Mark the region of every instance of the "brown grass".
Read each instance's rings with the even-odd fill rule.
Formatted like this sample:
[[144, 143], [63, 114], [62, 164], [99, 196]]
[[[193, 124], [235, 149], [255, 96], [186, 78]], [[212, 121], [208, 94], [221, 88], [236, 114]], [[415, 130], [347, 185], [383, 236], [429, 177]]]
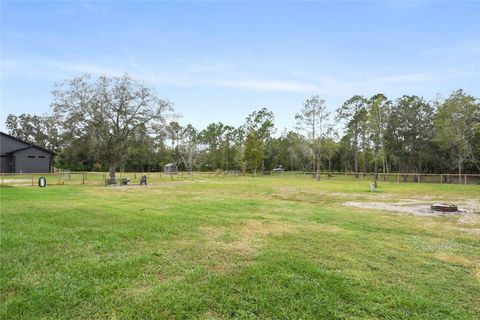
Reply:
[[459, 265], [469, 267], [473, 266], [473, 262], [465, 257], [449, 253], [440, 253], [436, 255], [436, 258], [444, 262], [455, 265]]
[[234, 271], [239, 264], [251, 262], [268, 237], [305, 232], [323, 232], [334, 233], [343, 232], [344, 230], [335, 226], [316, 223], [305, 225], [296, 224], [280, 221], [274, 221], [270, 220], [269, 222], [254, 220], [249, 220], [240, 226], [206, 226], [201, 228], [201, 233], [199, 240], [204, 251], [207, 257], [211, 257], [213, 261], [217, 261], [210, 268], [212, 271], [221, 273]]

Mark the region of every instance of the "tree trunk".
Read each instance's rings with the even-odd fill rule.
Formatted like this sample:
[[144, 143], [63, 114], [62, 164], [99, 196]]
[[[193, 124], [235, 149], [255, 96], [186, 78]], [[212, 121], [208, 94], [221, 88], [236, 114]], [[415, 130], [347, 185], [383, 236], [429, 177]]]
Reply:
[[362, 169], [364, 175], [367, 172], [365, 152], [364, 150], [362, 153]]
[[462, 166], [462, 162], [463, 161], [459, 160], [458, 165], [458, 174], [459, 184], [461, 184], [461, 180]]
[[385, 182], [386, 180], [386, 173], [388, 173], [388, 171], [386, 157], [384, 156], [382, 160], [382, 164], [383, 176]]
[[318, 156], [316, 160], [316, 180], [319, 181], [320, 179], [320, 157]]
[[255, 178], [256, 177], [256, 173], [257, 169], [255, 168], [254, 167], [253, 177]]
[[227, 149], [226, 164], [226, 170], [228, 173], [229, 167], [229, 158], [228, 149]]
[[374, 177], [375, 181], [378, 180], [378, 159], [375, 155], [374, 166]]
[[358, 178], [359, 178], [358, 169], [358, 129], [357, 124], [355, 129], [354, 148], [354, 167], [355, 177]]
[[[328, 160], [329, 164], [329, 172], [328, 176], [331, 177], [332, 177], [332, 173], [331, 166], [332, 168], [331, 162], [331, 158]], [[356, 177], [358, 178], [358, 172]]]
[[115, 178], [116, 172], [116, 162], [113, 158], [110, 162], [109, 167], [109, 179], [108, 183], [111, 184], [115, 184], [116, 182], [116, 176]]

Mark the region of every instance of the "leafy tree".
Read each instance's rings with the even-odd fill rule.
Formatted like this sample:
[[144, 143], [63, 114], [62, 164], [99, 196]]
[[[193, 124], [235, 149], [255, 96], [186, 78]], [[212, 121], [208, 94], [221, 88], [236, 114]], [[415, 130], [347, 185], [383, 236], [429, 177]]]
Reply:
[[221, 160], [219, 160], [219, 151], [221, 144], [222, 140], [222, 136], [224, 132], [224, 124], [220, 122], [218, 123], [212, 123], [208, 125], [205, 129], [200, 132], [200, 141], [204, 144], [208, 146], [208, 151], [210, 162], [208, 165], [213, 170], [220, 166], [221, 168]]
[[140, 128], [150, 128], [164, 124], [166, 114], [172, 110], [172, 105], [167, 101], [158, 98], [152, 89], [146, 87], [141, 83], [134, 80], [126, 74], [121, 77], [100, 77], [94, 81], [87, 75], [71, 79], [57, 85], [53, 93], [54, 99], [52, 105], [55, 117], [62, 123], [63, 129], [70, 132], [72, 138], [77, 139], [83, 137], [88, 137], [89, 146], [98, 156], [100, 160], [108, 162], [109, 166], [109, 177], [111, 182], [115, 182], [115, 174], [117, 166], [124, 162], [127, 152], [129, 138]]
[[256, 177], [256, 172], [258, 168], [261, 164], [264, 156], [264, 144], [260, 137], [256, 131], [250, 131], [247, 136], [245, 143], [244, 157], [246, 164], [249, 169], [253, 170], [253, 176]]
[[40, 116], [23, 113], [18, 116], [12, 114], [8, 114], [5, 124], [9, 133], [13, 136], [23, 140], [57, 152], [61, 146], [61, 139], [57, 122], [54, 117], [48, 115]]
[[437, 112], [434, 123], [436, 134], [435, 139], [445, 151], [451, 153], [458, 169], [459, 179], [461, 176], [465, 163], [471, 162], [475, 164], [477, 169], [480, 171], [477, 160], [474, 155], [476, 146], [473, 143], [480, 126], [480, 104], [476, 98], [463, 92], [463, 90], [458, 90], [454, 92], [438, 106]]
[[323, 151], [322, 156], [327, 160], [328, 164], [329, 176], [331, 176], [332, 170], [332, 160], [335, 156], [337, 152], [339, 149], [339, 144], [337, 144], [334, 138], [330, 137], [324, 137], [321, 142]]
[[358, 174], [359, 170], [358, 168], [359, 156], [359, 145], [360, 135], [362, 134], [365, 127], [364, 124], [366, 123], [368, 114], [367, 108], [368, 102], [363, 96], [355, 95], [344, 103], [341, 107], [337, 109], [337, 120], [343, 120], [347, 122], [346, 125], [347, 129], [353, 133], [354, 168], [355, 175], [358, 179], [359, 175]]
[[193, 170], [196, 161], [199, 155], [199, 136], [197, 130], [190, 124], [183, 128], [181, 135], [181, 138], [179, 142], [179, 152], [180, 158], [186, 169], [191, 172]]
[[221, 144], [222, 164], [222, 168], [228, 171], [230, 167], [235, 161], [234, 159], [236, 150], [235, 149], [235, 143], [237, 136], [237, 130], [235, 127], [228, 125], [224, 125], [223, 132], [221, 138]]
[[[271, 144], [269, 143], [272, 138], [272, 136], [276, 131], [274, 124], [275, 117], [273, 113], [265, 107], [258, 111], [255, 111], [247, 116], [245, 126], [247, 132], [253, 131], [257, 132], [258, 136], [266, 147], [265, 150], [266, 152], [271, 153], [272, 150], [270, 148]], [[265, 169], [265, 157], [262, 161], [262, 171], [266, 170]]]
[[262, 108], [261, 110], [255, 111], [247, 116], [245, 126], [247, 132], [255, 131], [259, 137], [264, 143], [268, 141], [276, 131], [274, 124], [275, 117], [273, 113], [266, 108]]
[[305, 166], [304, 162], [302, 158], [302, 146], [305, 145], [305, 138], [301, 135], [293, 131], [289, 131], [285, 136], [285, 140], [287, 141], [287, 145], [286, 150], [288, 154], [289, 162], [289, 166], [291, 171], [300, 169], [297, 166], [303, 167]]
[[428, 150], [428, 146], [433, 134], [433, 122], [434, 112], [433, 107], [422, 98], [417, 96], [408, 96], [404, 95], [396, 101], [390, 113], [388, 121], [386, 136], [386, 142], [389, 146], [389, 152], [391, 156], [396, 158], [399, 165], [399, 171], [408, 172], [410, 168], [414, 167], [416, 172], [421, 172], [423, 160], [427, 158], [426, 150]]
[[179, 140], [181, 139], [182, 131], [182, 126], [176, 121], [171, 121], [165, 128], [166, 137], [170, 140], [172, 150], [173, 149], [175, 149], [177, 145]]
[[386, 179], [385, 173], [388, 173], [388, 167], [387, 158], [385, 150], [385, 134], [387, 127], [387, 120], [389, 116], [391, 102], [387, 98], [386, 96], [380, 93], [370, 98], [369, 103], [369, 128], [371, 133], [371, 137], [374, 147], [374, 162], [375, 184], [378, 179], [378, 163], [381, 159], [384, 176]]
[[321, 140], [326, 137], [327, 133], [331, 130], [331, 126], [328, 122], [329, 112], [326, 111], [326, 107], [325, 100], [321, 99], [318, 95], [315, 95], [305, 101], [302, 109], [300, 113], [296, 114], [297, 127], [307, 132], [307, 140], [308, 138], [310, 152], [313, 158], [314, 168], [316, 180], [320, 180], [320, 166], [322, 155], [322, 149]]
[[144, 171], [151, 171], [152, 169], [156, 169], [158, 164], [156, 160], [155, 145], [155, 138], [150, 136], [147, 131], [147, 128], [143, 126], [144, 127], [139, 127], [136, 131], [129, 136], [127, 144], [128, 146], [127, 157], [121, 165], [123, 171], [127, 170]]
[[353, 138], [352, 140], [352, 134], [350, 130], [347, 130], [344, 135], [340, 140], [338, 144], [338, 151], [337, 155], [338, 163], [340, 163], [341, 164], [340, 169], [344, 171], [352, 171], [351, 162], [352, 157], [353, 157], [352, 153], [353, 149], [351, 145], [352, 145]]

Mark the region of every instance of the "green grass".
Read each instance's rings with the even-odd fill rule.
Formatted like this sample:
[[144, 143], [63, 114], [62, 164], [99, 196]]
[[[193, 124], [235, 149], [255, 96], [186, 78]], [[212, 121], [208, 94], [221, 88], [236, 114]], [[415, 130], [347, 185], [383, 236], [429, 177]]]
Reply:
[[410, 184], [381, 183], [377, 193], [368, 193], [369, 181], [312, 180], [308, 178], [256, 178], [231, 177], [159, 182], [148, 187], [54, 186], [46, 187], [1, 187], [1, 319], [231, 319], [357, 319], [480, 319], [480, 235], [478, 222], [464, 223], [461, 216], [422, 217], [342, 206], [345, 201], [393, 201], [439, 197], [448, 202], [480, 198], [480, 186], [468, 185]]

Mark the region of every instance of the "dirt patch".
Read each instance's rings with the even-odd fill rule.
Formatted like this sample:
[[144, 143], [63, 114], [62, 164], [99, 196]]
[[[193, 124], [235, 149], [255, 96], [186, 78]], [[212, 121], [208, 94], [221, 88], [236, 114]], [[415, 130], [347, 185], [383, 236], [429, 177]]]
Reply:
[[480, 224], [480, 200], [475, 200], [472, 199], [468, 200], [464, 200], [459, 202], [459, 206], [460, 204], [467, 212], [459, 221], [459, 222], [467, 224]]
[[[8, 185], [25, 186], [32, 186], [32, 179], [3, 179], [2, 182], [2, 184]], [[37, 180], [33, 181], [36, 182]]]
[[479, 211], [480, 205], [477, 201], [471, 200], [461, 201], [457, 202], [459, 206], [459, 212], [432, 212], [430, 207], [433, 199], [428, 200], [424, 198], [420, 199], [404, 199], [398, 202], [346, 202], [342, 205], [364, 209], [375, 209], [414, 215], [419, 216], [435, 216], [456, 215], [461, 214], [462, 218], [460, 222], [469, 223], [476, 223], [478, 220], [478, 214], [474, 214]]
[[378, 202], [346, 202], [342, 205], [364, 209], [372, 209], [390, 211], [401, 213], [410, 214], [421, 216], [437, 216], [440, 214], [432, 211], [431, 213], [430, 206], [426, 205], [414, 205], [408, 202], [394, 202], [390, 203]]

